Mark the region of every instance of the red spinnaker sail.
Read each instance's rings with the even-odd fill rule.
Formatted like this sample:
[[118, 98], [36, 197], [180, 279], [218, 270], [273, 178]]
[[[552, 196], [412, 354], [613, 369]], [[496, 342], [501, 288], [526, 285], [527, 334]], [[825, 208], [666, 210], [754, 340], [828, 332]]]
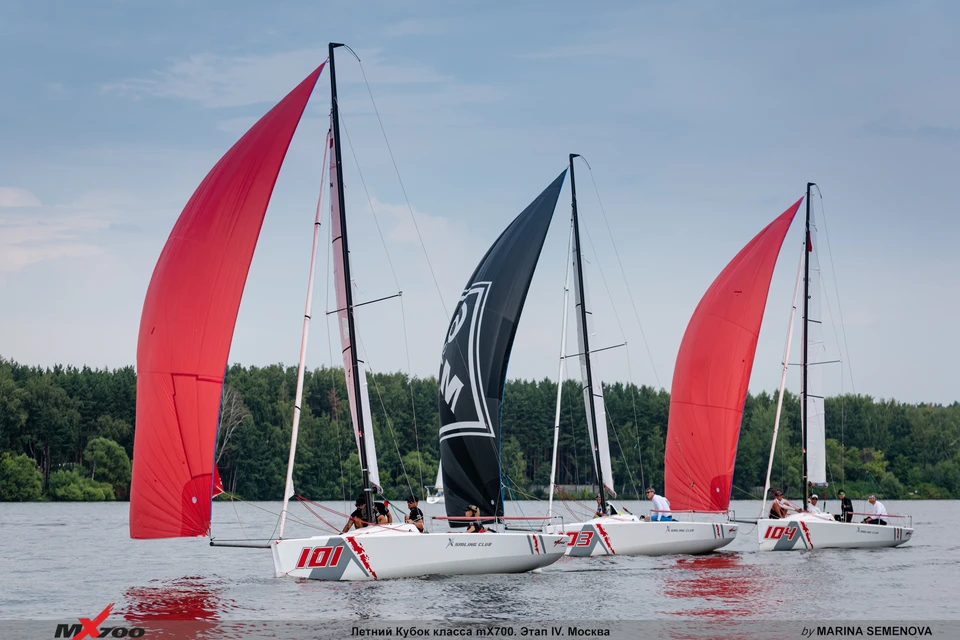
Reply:
[[216, 164], [191, 197], [174, 227], [155, 267], [142, 310], [137, 353], [137, 408], [130, 506], [130, 534], [132, 538], [156, 538], [206, 535], [209, 528], [212, 496], [221, 490], [214, 462], [220, 400], [228, 355], [244, 285], [266, 211], [284, 156], [323, 66], [322, 64], [252, 127]]
[[665, 494], [674, 510], [726, 510], [729, 503], [741, 421], [759, 333], [774, 267], [786, 233], [801, 203], [802, 198], [755, 236], [720, 273], [700, 301], [688, 325], [681, 343], [673, 376], [665, 458]]

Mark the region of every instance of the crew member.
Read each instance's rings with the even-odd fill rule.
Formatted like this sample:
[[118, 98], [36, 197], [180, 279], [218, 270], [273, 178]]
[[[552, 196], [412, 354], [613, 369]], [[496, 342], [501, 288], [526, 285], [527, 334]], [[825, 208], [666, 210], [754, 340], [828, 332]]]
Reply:
[[886, 521], [881, 518], [888, 515], [884, 505], [876, 499], [876, 496], [871, 494], [868, 498], [869, 503], [874, 506], [873, 514], [864, 519], [863, 523], [867, 524], [886, 525]]
[[[465, 532], [468, 533], [483, 533], [487, 531], [480, 520], [472, 520]], [[464, 515], [473, 518], [479, 518], [480, 514], [480, 511], [478, 507], [474, 505], [468, 505]]]
[[409, 510], [409, 514], [405, 516], [405, 522], [416, 526], [420, 532], [424, 532], [424, 517], [423, 513], [418, 506], [418, 499], [412, 495], [407, 498], [407, 505]]
[[646, 488], [646, 497], [653, 502], [651, 513], [651, 521], [674, 521], [670, 512], [670, 505], [668, 500], [664, 496], [657, 495], [653, 487]]
[[840, 522], [844, 522], [848, 523], [852, 522], [853, 505], [851, 499], [847, 497], [844, 491], [840, 490], [837, 494], [837, 497], [841, 504], [841, 513], [838, 515], [834, 515], [834, 519]]

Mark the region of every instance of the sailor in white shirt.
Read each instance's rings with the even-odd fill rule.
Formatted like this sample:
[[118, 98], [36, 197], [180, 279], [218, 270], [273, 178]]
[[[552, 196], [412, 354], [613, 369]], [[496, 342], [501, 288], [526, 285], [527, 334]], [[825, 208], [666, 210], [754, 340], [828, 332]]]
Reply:
[[669, 501], [665, 498], [656, 494], [653, 487], [646, 488], [646, 495], [653, 503], [651, 515], [651, 521], [672, 521], [673, 519], [670, 513], [670, 506]]
[[884, 505], [876, 499], [876, 496], [871, 494], [868, 498], [869, 503], [874, 506], [873, 515], [864, 519], [863, 523], [870, 524], [887, 525], [886, 521], [881, 518], [884, 516], [888, 516]]
[[810, 513], [820, 514], [822, 511], [818, 505], [818, 495], [814, 494], [810, 496], [810, 502], [806, 510]]

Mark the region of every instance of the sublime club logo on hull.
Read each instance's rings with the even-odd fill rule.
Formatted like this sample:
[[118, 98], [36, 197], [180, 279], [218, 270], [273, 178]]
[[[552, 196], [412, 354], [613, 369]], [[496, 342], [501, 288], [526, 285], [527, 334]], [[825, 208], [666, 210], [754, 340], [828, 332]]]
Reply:
[[72, 638], [76, 640], [83, 640], [89, 638], [126, 638], [139, 638], [145, 635], [145, 629], [141, 627], [109, 626], [105, 623], [115, 603], [111, 603], [106, 607], [93, 619], [80, 617], [77, 623], [57, 624], [53, 638]]

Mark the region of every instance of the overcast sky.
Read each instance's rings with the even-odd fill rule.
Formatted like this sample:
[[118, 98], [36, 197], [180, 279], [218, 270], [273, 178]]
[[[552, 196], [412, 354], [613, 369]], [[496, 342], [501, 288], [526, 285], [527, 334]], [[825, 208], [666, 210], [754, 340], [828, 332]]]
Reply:
[[[696, 303], [722, 268], [753, 235], [802, 195], [807, 180], [821, 185], [830, 245], [822, 238], [828, 345], [846, 363], [827, 376], [827, 395], [850, 391], [913, 402], [957, 401], [960, 225], [951, 193], [960, 166], [959, 5], [952, 2], [787, 3], [737, 2], [356, 3], [348, 2], [3, 2], [0, 7], [0, 227], [0, 355], [31, 365], [71, 364], [113, 368], [134, 363], [140, 311], [153, 266], [181, 209], [206, 172], [249, 126], [325, 58], [328, 40], [349, 43], [360, 56], [439, 286], [437, 291], [356, 62], [345, 52], [337, 58], [343, 114], [350, 143], [344, 146], [346, 193], [358, 300], [374, 299], [403, 289], [403, 315], [397, 299], [362, 308], [359, 328], [374, 371], [407, 370], [403, 323], [414, 375], [436, 374], [447, 318], [471, 271], [500, 231], [564, 168], [568, 152], [582, 153], [590, 162], [626, 277], [622, 274], [586, 165], [577, 166], [597, 335], [593, 345], [629, 344], [597, 359], [607, 380], [632, 379], [669, 389], [678, 345]], [[283, 167], [251, 269], [229, 360], [245, 364], [296, 363], [329, 100], [329, 78], [324, 72]], [[569, 209], [567, 182], [531, 289], [510, 364], [510, 377], [556, 378]], [[776, 390], [802, 235], [799, 216], [787, 239], [772, 283], [750, 390]], [[318, 274], [310, 366], [332, 362], [323, 311], [327, 282], [325, 245]], [[833, 336], [842, 310], [848, 349]]]

